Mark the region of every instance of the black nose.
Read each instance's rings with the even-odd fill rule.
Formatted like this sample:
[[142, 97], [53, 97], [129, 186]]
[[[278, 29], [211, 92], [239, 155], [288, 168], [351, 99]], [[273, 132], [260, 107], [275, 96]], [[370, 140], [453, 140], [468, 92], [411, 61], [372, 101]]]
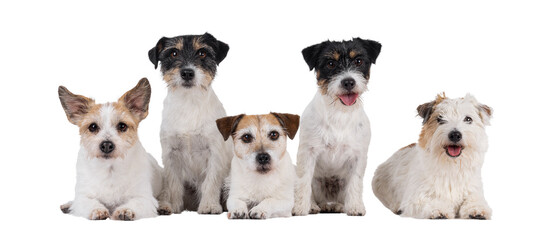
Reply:
[[455, 131], [450, 132], [448, 136], [448, 137], [452, 142], [456, 142], [455, 143], [460, 141], [462, 137], [462, 135], [459, 131], [453, 130]]
[[258, 163], [263, 165], [264, 164], [268, 164], [270, 161], [270, 155], [267, 153], [261, 153], [257, 154], [256, 158]]
[[180, 74], [182, 79], [186, 81], [188, 81], [193, 79], [195, 74], [194, 70], [190, 69], [182, 69]]
[[105, 141], [100, 144], [100, 149], [102, 152], [107, 154], [112, 152], [114, 150], [115, 146], [111, 141]]
[[355, 87], [356, 83], [354, 79], [350, 78], [347, 78], [341, 81], [341, 85], [344, 89], [348, 90], [352, 90]]

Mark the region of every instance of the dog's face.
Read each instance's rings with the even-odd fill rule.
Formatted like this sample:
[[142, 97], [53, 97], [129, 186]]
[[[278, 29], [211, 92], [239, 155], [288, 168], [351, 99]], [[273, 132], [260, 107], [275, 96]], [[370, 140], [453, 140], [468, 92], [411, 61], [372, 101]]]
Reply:
[[464, 155], [467, 159], [473, 153], [486, 151], [487, 145], [487, 137], [485, 131], [485, 125], [489, 125], [489, 121], [492, 114], [492, 109], [485, 105], [478, 103], [474, 97], [468, 94], [464, 98], [450, 99], [443, 94], [437, 96], [436, 100], [421, 105], [417, 108], [419, 116], [423, 117], [423, 128], [419, 140], [419, 145], [423, 148], [441, 158], [441, 157], [454, 159]]
[[198, 87], [203, 89], [207, 89], [213, 80], [217, 70], [217, 66], [226, 56], [229, 50], [229, 46], [213, 37], [211, 34], [206, 33], [202, 35], [187, 35], [170, 38], [164, 37], [159, 40], [155, 47], [150, 50], [148, 54], [151, 61], [157, 69], [158, 62], [161, 62], [161, 70], [164, 79], [170, 88], [175, 88], [179, 87], [186, 88]]
[[370, 70], [371, 64], [374, 64], [381, 50], [381, 44], [371, 40], [364, 40], [357, 37], [350, 41], [335, 42], [328, 41], [305, 48], [302, 53], [305, 60], [311, 70], [315, 68], [317, 81], [321, 94], [330, 97], [335, 103], [337, 99], [342, 104], [346, 106], [351, 106], [355, 104], [360, 95], [367, 90], [367, 84], [370, 77]]
[[60, 100], [69, 121], [78, 126], [81, 137], [81, 145], [88, 153], [92, 157], [100, 159], [108, 159], [123, 158], [127, 152], [137, 141], [137, 130], [139, 122], [148, 115], [148, 107], [150, 99], [151, 89], [148, 80], [145, 78], [140, 80], [136, 87], [126, 93], [116, 103], [95, 104], [94, 100], [80, 95], [76, 95], [70, 92], [67, 88], [60, 86], [58, 90]]
[[217, 120], [217, 126], [226, 141], [231, 135], [234, 143], [234, 154], [240, 159], [242, 159], [241, 164], [250, 170], [265, 174], [273, 169], [283, 156], [286, 151], [286, 136], [293, 140], [299, 126], [299, 116], [291, 114], [272, 113], [264, 115], [241, 115], [222, 118]]

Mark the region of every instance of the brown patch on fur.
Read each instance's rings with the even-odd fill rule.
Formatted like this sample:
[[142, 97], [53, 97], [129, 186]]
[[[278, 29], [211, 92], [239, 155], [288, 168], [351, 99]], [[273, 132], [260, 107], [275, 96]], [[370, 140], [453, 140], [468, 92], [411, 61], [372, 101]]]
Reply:
[[192, 43], [193, 49], [197, 51], [198, 50], [202, 48], [210, 48], [210, 47], [202, 42], [201, 43], [202, 37], [201, 35], [200, 37], [194, 38], [193, 39]]
[[492, 108], [489, 107], [489, 106], [482, 104], [481, 103], [478, 107], [479, 111], [479, 115], [482, 121], [485, 122], [485, 117], [483, 113], [481, 112], [484, 112], [488, 117], [489, 119], [492, 115]]
[[178, 68], [172, 68], [172, 69], [164, 73], [163, 77], [164, 81], [168, 84], [168, 87], [172, 88], [176, 87], [176, 84], [174, 82], [175, 78], [179, 76], [180, 76], [180, 69]]
[[[236, 128], [237, 129], [243, 129], [248, 127], [249, 126], [253, 125], [259, 128], [259, 116], [257, 115], [245, 115], [239, 122]], [[275, 120], [276, 122], [278, 121], [276, 120]]]
[[411, 143], [413, 144], [410, 144], [400, 149], [401, 150], [407, 149], [408, 148], [412, 148], [416, 146], [416, 143]]
[[217, 127], [222, 135], [224, 139], [224, 141], [228, 139], [230, 137], [229, 136], [233, 135], [236, 130], [238, 127], [239, 122], [243, 119], [245, 115], [241, 113], [241, 115], [225, 117], [216, 120]]
[[[290, 139], [294, 138], [299, 127], [300, 117], [297, 115], [293, 114], [281, 113], [277, 113], [271, 112], [271, 113], [277, 120], [289, 137]], [[269, 115], [264, 115], [267, 119]]]
[[322, 95], [326, 95], [328, 91], [328, 81], [327, 83], [326, 79], [318, 79], [317, 84], [318, 85]]
[[340, 59], [340, 54], [337, 52], [333, 52], [332, 54], [332, 58], [337, 61]]
[[118, 102], [125, 107], [128, 111], [130, 113], [134, 116], [137, 123], [144, 119], [148, 115], [148, 111], [151, 93], [151, 88], [148, 79], [142, 78], [135, 87], [124, 94], [123, 96], [119, 98]]
[[94, 209], [91, 213], [89, 217], [90, 220], [104, 220], [108, 218], [109, 217], [109, 213], [107, 209]]
[[437, 95], [435, 100], [431, 102], [420, 105], [417, 109], [420, 116], [424, 118], [423, 125], [424, 123], [421, 133], [419, 137], [419, 147], [425, 148], [430, 141], [435, 132], [439, 125], [437, 121], [438, 115], [434, 110], [436, 109], [437, 105], [447, 99], [444, 92]]
[[177, 48], [180, 52], [183, 48], [183, 38], [178, 38], [178, 42], [176, 43], [175, 48]]
[[351, 58], [355, 58], [359, 53], [355, 51], [350, 51], [349, 54], [350, 59]]

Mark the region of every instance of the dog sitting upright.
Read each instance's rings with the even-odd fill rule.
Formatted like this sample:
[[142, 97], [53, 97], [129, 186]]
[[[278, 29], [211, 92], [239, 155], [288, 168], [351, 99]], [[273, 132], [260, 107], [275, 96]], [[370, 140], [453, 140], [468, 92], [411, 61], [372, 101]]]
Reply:
[[71, 93], [67, 88], [60, 86], [58, 90], [60, 100], [69, 121], [80, 128], [81, 142], [77, 163], [77, 179], [74, 200], [61, 206], [62, 211], [93, 220], [102, 220], [111, 216], [115, 220], [133, 220], [157, 216], [158, 203], [155, 197], [161, 192], [162, 178], [162, 170], [152, 156], [145, 151], [138, 138], [137, 129], [140, 122], [147, 116], [151, 92], [149, 81], [145, 78], [140, 80], [136, 87], [126, 93], [116, 103], [95, 104], [93, 99]]
[[315, 69], [319, 90], [302, 115], [301, 119], [300, 138], [297, 162], [297, 174], [299, 179], [296, 185], [294, 215], [305, 215], [309, 213], [328, 212], [345, 212], [349, 215], [356, 216], [361, 216], [365, 214], [365, 208], [362, 198], [363, 180], [367, 159], [367, 153], [370, 140], [370, 125], [360, 100], [360, 95], [366, 91], [369, 78], [371, 64], [375, 63], [382, 47], [378, 42], [357, 38], [350, 41], [334, 42], [327, 41], [305, 48], [302, 52], [304, 58], [310, 69]]
[[215, 119], [227, 116], [224, 108], [211, 87], [218, 65], [226, 56], [229, 49], [228, 45], [206, 33], [202, 35], [188, 35], [169, 38], [164, 37], [159, 40], [155, 47], [149, 51], [149, 58], [156, 68], [160, 61], [163, 78], [168, 86], [168, 94], [164, 101], [164, 105], [160, 136], [162, 147], [162, 158], [165, 170], [165, 178], [163, 191], [159, 198], [159, 214], [168, 215], [172, 213], [179, 213], [185, 209], [197, 212], [201, 214], [221, 214], [223, 209], [220, 201], [223, 183], [229, 171], [232, 154], [232, 146], [230, 141], [224, 142], [215, 124]]
[[424, 117], [422, 130], [417, 144], [412, 144], [399, 150], [384, 163], [379, 166], [375, 173], [372, 184], [374, 193], [386, 207], [398, 215], [417, 218], [444, 219], [454, 218], [491, 219], [491, 210], [484, 197], [481, 176], [481, 169], [488, 144], [485, 128], [489, 123], [492, 112], [491, 108], [478, 102], [474, 97], [468, 94], [464, 98], [450, 99], [440, 95], [433, 101], [420, 105], [417, 109], [419, 116]]
[[231, 165], [231, 171], [229, 187], [229, 197], [227, 201], [228, 219], [242, 219], [246, 218], [257, 219], [262, 219], [276, 217], [289, 217], [294, 203], [294, 182], [296, 177], [294, 167], [286, 148], [287, 136], [293, 140], [299, 125], [299, 115], [271, 113], [264, 115], [239, 115], [219, 119], [215, 122], [226, 141], [231, 135], [234, 145], [234, 155]]

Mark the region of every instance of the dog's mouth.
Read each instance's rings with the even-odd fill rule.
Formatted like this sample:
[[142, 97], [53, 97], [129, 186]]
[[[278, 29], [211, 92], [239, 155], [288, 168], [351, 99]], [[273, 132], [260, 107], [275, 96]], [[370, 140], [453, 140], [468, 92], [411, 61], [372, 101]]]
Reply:
[[446, 147], [445, 145], [446, 153], [447, 155], [451, 157], [455, 158], [461, 155], [463, 148], [462, 146], [458, 145], [447, 145]]
[[358, 93], [346, 93], [348, 94], [338, 95], [338, 97], [343, 105], [350, 106], [356, 103], [356, 101], [359, 95]]
[[256, 170], [258, 170], [256, 171], [262, 174], [268, 173], [271, 169], [271, 165], [269, 164], [264, 164], [262, 165], [258, 165]]

